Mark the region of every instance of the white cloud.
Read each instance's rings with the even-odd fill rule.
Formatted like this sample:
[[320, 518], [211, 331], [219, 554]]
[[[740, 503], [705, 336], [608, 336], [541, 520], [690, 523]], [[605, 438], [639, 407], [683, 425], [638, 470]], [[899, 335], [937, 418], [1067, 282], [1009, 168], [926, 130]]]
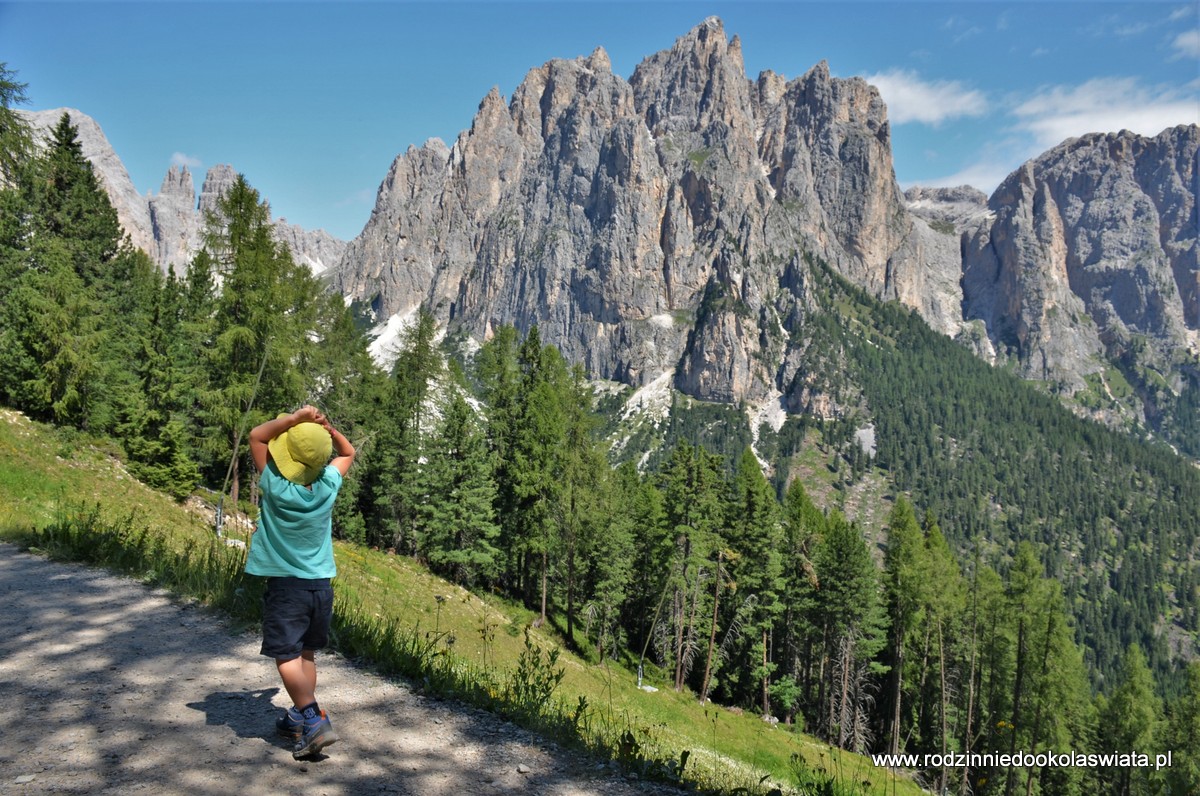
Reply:
[[958, 81], [924, 81], [915, 72], [899, 69], [867, 76], [866, 80], [877, 87], [888, 106], [889, 119], [895, 124], [915, 122], [936, 126], [949, 119], [982, 116], [988, 108], [984, 95], [979, 91], [968, 88]]
[[1200, 123], [1200, 96], [1181, 96], [1178, 90], [1149, 88], [1141, 85], [1134, 78], [1104, 78], [1091, 80], [1079, 86], [1055, 86], [1046, 88], [1016, 107], [1013, 112], [1018, 120], [1018, 128], [1032, 134], [1040, 147], [1049, 148], [1067, 139], [1090, 133], [1106, 133], [1126, 130], [1151, 137], [1174, 125]]
[[180, 152], [175, 152], [171, 157], [170, 162], [172, 166], [181, 167], [186, 167], [190, 169], [196, 169], [201, 167], [204, 163], [199, 159]]
[[1200, 58], [1200, 30], [1193, 29], [1179, 34], [1172, 42], [1172, 46], [1176, 53], [1176, 57]]

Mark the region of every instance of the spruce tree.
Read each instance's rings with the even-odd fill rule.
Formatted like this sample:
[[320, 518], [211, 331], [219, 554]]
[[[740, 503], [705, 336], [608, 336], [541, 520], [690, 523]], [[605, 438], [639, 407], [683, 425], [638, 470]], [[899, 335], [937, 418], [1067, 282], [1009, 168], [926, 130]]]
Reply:
[[485, 438], [470, 407], [462, 395], [455, 392], [446, 405], [445, 417], [427, 449], [428, 461], [420, 470], [421, 499], [416, 509], [419, 532], [419, 549], [428, 560], [432, 569], [468, 587], [485, 586], [493, 582], [498, 570], [499, 552], [495, 546], [499, 531], [494, 515], [495, 490]]
[[377, 443], [378, 456], [372, 457], [371, 465], [377, 471], [372, 477], [376, 508], [380, 512], [381, 528], [387, 532], [380, 541], [402, 553], [411, 554], [417, 552], [418, 506], [421, 500], [420, 470], [429, 437], [433, 434], [434, 390], [442, 373], [442, 360], [436, 344], [436, 320], [425, 307], [418, 309], [416, 321], [402, 332], [397, 357], [390, 376], [390, 392], [384, 412], [386, 423], [379, 431]]

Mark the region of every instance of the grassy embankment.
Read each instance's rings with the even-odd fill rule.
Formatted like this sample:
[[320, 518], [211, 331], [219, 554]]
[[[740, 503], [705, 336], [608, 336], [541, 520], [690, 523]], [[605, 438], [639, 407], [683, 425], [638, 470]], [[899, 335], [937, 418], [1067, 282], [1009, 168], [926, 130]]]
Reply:
[[[785, 792], [845, 794], [920, 794], [912, 782], [875, 768], [867, 758], [836, 750], [801, 733], [713, 705], [701, 706], [691, 694], [678, 694], [648, 673], [648, 683], [661, 689], [652, 693], [637, 689], [635, 675], [622, 665], [590, 663], [561, 649], [561, 637], [551, 628], [532, 629], [533, 612], [491, 596], [470, 593], [428, 573], [416, 561], [339, 543], [335, 644], [347, 656], [365, 658], [384, 672], [403, 676], [420, 688], [487, 708], [562, 741], [582, 746], [641, 775], [668, 780], [681, 778], [690, 786], [707, 790], [769, 793], [777, 786]], [[0, 537], [45, 553], [110, 567], [219, 608], [250, 628], [257, 619], [259, 583], [240, 574], [243, 551], [216, 540], [209, 519], [140, 484], [125, 471], [112, 444], [33, 423], [15, 412], [0, 410]], [[245, 536], [233, 524], [230, 537]]]

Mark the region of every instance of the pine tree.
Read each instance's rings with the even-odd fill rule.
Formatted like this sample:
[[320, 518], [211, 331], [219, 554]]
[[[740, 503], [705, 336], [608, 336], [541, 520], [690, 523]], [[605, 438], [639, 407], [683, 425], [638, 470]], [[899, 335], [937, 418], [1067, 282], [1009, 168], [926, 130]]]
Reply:
[[[726, 514], [725, 503], [728, 487], [722, 474], [720, 458], [684, 442], [673, 451], [660, 477], [668, 528], [672, 529], [674, 542], [669, 579], [668, 613], [664, 625], [670, 632], [670, 641], [666, 637], [659, 657], [674, 668], [674, 688], [680, 692], [695, 663], [701, 637], [707, 637], [709, 650], [713, 649], [713, 628], [709, 626], [703, 598], [707, 580], [722, 577], [720, 555], [723, 546], [720, 533]], [[712, 656], [708, 654], [709, 669], [712, 665]]]
[[1160, 780], [1169, 794], [1200, 793], [1200, 661], [1188, 664], [1186, 675], [1186, 687], [1180, 698], [1169, 704], [1163, 742], [1158, 746], [1162, 750], [1170, 750], [1172, 754], [1171, 767], [1161, 773]]
[[591, 413], [592, 392], [581, 367], [575, 366], [572, 370], [560, 396], [563, 406], [564, 421], [562, 446], [560, 450], [560, 496], [555, 506], [555, 522], [558, 528], [558, 544], [566, 571], [563, 577], [566, 600], [567, 637], [573, 644], [577, 610], [582, 582], [581, 558], [608, 524], [604, 495], [609, 467], [593, 438], [596, 422]]
[[[599, 495], [602, 505], [598, 518], [604, 524], [592, 529], [585, 548], [586, 594], [585, 614], [590, 635], [595, 638], [598, 656], [601, 661], [625, 648], [628, 638], [640, 638], [637, 634], [626, 635], [622, 621], [624, 610], [644, 599], [634, 574], [653, 570], [635, 570], [638, 548], [637, 538], [640, 533], [653, 533], [655, 523], [661, 529], [661, 504], [656, 501], [652, 486], [647, 489], [640, 483], [635, 467], [624, 466], [604, 477]], [[653, 617], [646, 615], [645, 621], [652, 621]]]
[[72, 265], [85, 287], [89, 287], [104, 274], [106, 267], [119, 251], [124, 236], [119, 224], [116, 212], [94, 173], [93, 166], [83, 155], [77, 129], [71, 122], [68, 114], [64, 112], [51, 134], [45, 154], [35, 163], [36, 177], [31, 183], [32, 194], [34, 234], [50, 236], [63, 242]]
[[493, 475], [496, 483], [496, 514], [500, 527], [498, 546], [501, 552], [501, 584], [510, 594], [520, 590], [518, 539], [520, 533], [513, 454], [519, 422], [520, 402], [518, 393], [520, 374], [517, 358], [517, 333], [512, 326], [504, 326], [479, 350], [474, 363], [475, 377], [480, 386], [480, 392], [486, 405], [487, 437], [494, 467]]

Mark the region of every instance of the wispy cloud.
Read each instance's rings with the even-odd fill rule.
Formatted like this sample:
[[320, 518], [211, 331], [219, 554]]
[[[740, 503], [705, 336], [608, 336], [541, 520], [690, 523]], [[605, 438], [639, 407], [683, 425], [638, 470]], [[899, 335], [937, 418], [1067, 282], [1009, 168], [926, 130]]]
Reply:
[[1152, 136], [1173, 125], [1200, 123], [1200, 96], [1182, 96], [1177, 89], [1160, 89], [1143, 86], [1134, 78], [1106, 78], [1091, 80], [1079, 86], [1055, 86], [1046, 88], [1013, 109], [1019, 128], [1031, 134], [1039, 146], [1046, 148], [1057, 145], [1066, 139], [1090, 133], [1116, 132], [1124, 129], [1143, 135]]
[[1193, 29], [1179, 34], [1172, 42], [1171, 46], [1175, 51], [1175, 58], [1200, 58], [1200, 30]]
[[203, 161], [198, 158], [180, 152], [176, 152], [172, 154], [170, 161], [171, 165], [177, 167], [186, 167], [190, 169], [198, 169], [203, 165]]
[[982, 116], [987, 110], [987, 103], [982, 92], [967, 87], [959, 81], [927, 81], [920, 78], [915, 72], [898, 69], [867, 76], [866, 80], [877, 87], [888, 106], [889, 119], [895, 124], [915, 122], [936, 126], [945, 121], [956, 118]]
[[954, 44], [958, 44], [984, 32], [982, 28], [972, 23], [968, 20], [958, 15], [952, 15], [941, 23], [941, 29], [948, 32]]
[[334, 206], [341, 207], [371, 206], [375, 202], [378, 190], [369, 188], [362, 188], [349, 195], [344, 197], [336, 202]]

